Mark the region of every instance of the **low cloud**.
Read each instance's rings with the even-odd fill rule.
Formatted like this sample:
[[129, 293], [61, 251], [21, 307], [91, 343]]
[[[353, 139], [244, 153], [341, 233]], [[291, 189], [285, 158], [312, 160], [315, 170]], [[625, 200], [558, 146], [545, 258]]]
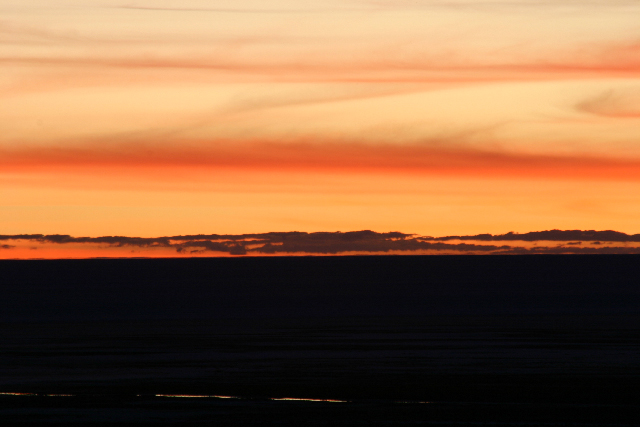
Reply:
[[[511, 233], [500, 235], [483, 234], [468, 236], [427, 237], [397, 232], [380, 233], [368, 230], [349, 232], [279, 232], [233, 235], [184, 235], [149, 238], [118, 236], [88, 237], [74, 237], [67, 235], [44, 235], [40, 234], [0, 235], [0, 241], [11, 241], [17, 243], [28, 241], [30, 246], [36, 243], [53, 245], [84, 244], [107, 248], [112, 247], [131, 247], [141, 251], [162, 248], [175, 250], [176, 256], [209, 254], [250, 255], [289, 255], [298, 254], [321, 255], [356, 254], [382, 254], [386, 253], [403, 254], [516, 254], [640, 254], [640, 247], [628, 246], [631, 242], [640, 242], [640, 235], [630, 235], [616, 231], [572, 230], [551, 230], [519, 234]], [[563, 242], [554, 246], [530, 246], [540, 241], [552, 241]], [[528, 243], [517, 245], [484, 243], [495, 241], [519, 241]], [[2, 249], [14, 249], [16, 245], [3, 244]], [[452, 240], [462, 241], [448, 243]]]
[[[524, 241], [528, 242], [541, 241], [585, 241], [628, 242], [640, 242], [640, 234], [629, 235], [624, 233], [611, 230], [600, 231], [590, 230], [559, 230], [552, 230], [522, 233], [523, 234], [511, 232], [499, 235], [486, 234], [451, 236], [432, 238], [430, 237], [422, 239], [439, 241], [458, 240], [485, 241]], [[568, 244], [577, 244], [573, 242]]]
[[640, 247], [609, 246], [595, 248], [591, 247], [575, 247], [558, 246], [554, 247], [539, 247], [531, 248], [513, 247], [507, 250], [494, 252], [495, 255], [533, 255], [537, 254], [542, 255], [566, 254], [581, 255], [599, 255], [626, 254], [640, 254]]
[[119, 236], [87, 237], [73, 237], [69, 235], [63, 235], [21, 234], [19, 235], [0, 235], [0, 240], [29, 240], [36, 241], [40, 243], [56, 243], [60, 244], [69, 243], [91, 243], [104, 244], [116, 246], [127, 246], [150, 247], [154, 246], [171, 247], [168, 237], [150, 238], [131, 237]]

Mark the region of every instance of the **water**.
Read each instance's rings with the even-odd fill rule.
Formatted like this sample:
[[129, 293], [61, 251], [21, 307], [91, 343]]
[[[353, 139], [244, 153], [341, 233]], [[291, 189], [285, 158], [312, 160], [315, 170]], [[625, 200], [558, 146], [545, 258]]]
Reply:
[[30, 395], [0, 394], [0, 420], [30, 424], [164, 424], [281, 425], [394, 425], [403, 424], [452, 425], [471, 423], [486, 425], [637, 425], [640, 421], [640, 291], [634, 279], [640, 271], [640, 257], [387, 257], [154, 260], [21, 261], [0, 262], [0, 393], [26, 393]]

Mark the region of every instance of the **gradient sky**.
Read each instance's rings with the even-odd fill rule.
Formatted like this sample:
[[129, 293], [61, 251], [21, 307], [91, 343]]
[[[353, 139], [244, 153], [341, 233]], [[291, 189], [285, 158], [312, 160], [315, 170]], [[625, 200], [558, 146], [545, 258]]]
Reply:
[[123, 235], [148, 237], [206, 233], [261, 233], [275, 231], [397, 231], [435, 236], [560, 229], [640, 231], [640, 0], [397, 0], [393, 1], [193, 0], [3, 0], [0, 4], [0, 234], [69, 234], [75, 236]]

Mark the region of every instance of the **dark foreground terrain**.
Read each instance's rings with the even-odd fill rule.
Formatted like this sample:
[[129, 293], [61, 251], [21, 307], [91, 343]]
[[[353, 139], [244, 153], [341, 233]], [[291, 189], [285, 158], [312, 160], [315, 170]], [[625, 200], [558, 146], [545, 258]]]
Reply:
[[[429, 425], [640, 425], [640, 256], [506, 256], [388, 257], [334, 257], [130, 260], [0, 261], [0, 394], [0, 423], [43, 425], [128, 424], [305, 425], [395, 425], [419, 423]], [[273, 400], [288, 397], [341, 401]]]

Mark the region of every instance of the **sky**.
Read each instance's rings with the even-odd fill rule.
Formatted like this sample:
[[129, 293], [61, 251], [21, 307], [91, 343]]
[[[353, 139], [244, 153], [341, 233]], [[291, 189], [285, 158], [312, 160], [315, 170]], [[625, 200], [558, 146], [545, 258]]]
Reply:
[[245, 0], [3, 0], [0, 4], [0, 235], [135, 236], [139, 237], [254, 234], [276, 232], [345, 232], [367, 230], [437, 236], [519, 233], [546, 230], [614, 230], [631, 235], [640, 233], [640, 34], [640, 0], [451, 0], [341, 1]]

